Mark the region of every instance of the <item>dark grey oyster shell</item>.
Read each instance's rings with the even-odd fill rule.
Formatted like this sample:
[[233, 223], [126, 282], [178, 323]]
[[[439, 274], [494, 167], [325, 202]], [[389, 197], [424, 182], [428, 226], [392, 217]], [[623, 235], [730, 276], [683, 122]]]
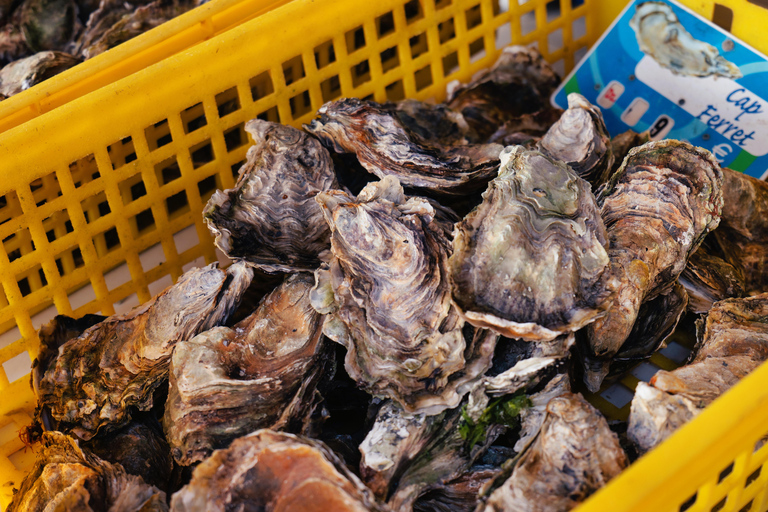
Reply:
[[572, 93], [567, 96], [568, 108], [540, 140], [538, 146], [542, 153], [565, 163], [577, 174], [592, 185], [594, 190], [610, 178], [609, 174], [614, 162], [611, 141], [600, 109], [590, 103], [580, 94]]
[[490, 365], [496, 338], [494, 334], [464, 326], [458, 311], [452, 304], [447, 267], [449, 244], [442, 227], [434, 221], [435, 211], [428, 201], [417, 197], [406, 198], [396, 178], [386, 177], [382, 181], [368, 184], [355, 199], [342, 191], [317, 194], [330, 228], [333, 258], [329, 264], [316, 272], [317, 287], [313, 292], [312, 304], [320, 313], [328, 313], [324, 326], [324, 333], [347, 348], [345, 366], [349, 375], [370, 393], [395, 399], [409, 412], [436, 414], [444, 409], [456, 407], [473, 382], [480, 378]]
[[710, 310], [705, 321], [699, 320], [697, 324], [699, 340], [697, 344], [696, 354], [691, 364], [668, 372], [660, 369], [647, 384], [639, 383], [632, 401], [627, 434], [630, 440], [636, 444], [641, 453], [651, 449], [667, 438], [678, 428], [699, 414], [701, 410], [734, 385], [768, 358], [768, 293], [741, 299], [728, 299], [715, 303]]
[[490, 137], [488, 142], [497, 143], [504, 146], [515, 145], [524, 145], [533, 149], [541, 138], [561, 117], [564, 111], [558, 108], [547, 107], [532, 113], [527, 113], [505, 121]]
[[14, 61], [31, 55], [34, 53], [27, 45], [20, 27], [21, 9], [16, 9], [10, 19], [0, 30], [0, 65], [6, 65]]
[[430, 125], [430, 119], [420, 121], [406, 118], [407, 111], [394, 109], [391, 104], [379, 104], [354, 98], [347, 98], [325, 104], [318, 111], [319, 117], [304, 128], [320, 138], [325, 145], [339, 153], [355, 153], [363, 167], [379, 177], [394, 176], [406, 187], [431, 191], [438, 194], [459, 195], [483, 189], [487, 183], [496, 173], [499, 162], [498, 156], [503, 146], [492, 144], [445, 143], [434, 138], [434, 133], [424, 129]]
[[372, 494], [358, 478], [322, 443], [293, 435], [266, 430], [260, 430], [235, 440], [228, 449], [218, 450], [195, 468], [191, 482], [172, 496], [171, 509], [175, 512], [200, 511], [221, 512], [233, 510], [268, 510], [276, 512], [372, 512], [390, 510], [378, 504]]
[[608, 277], [605, 229], [589, 184], [577, 176], [564, 164], [536, 151], [528, 151], [520, 146], [510, 146], [502, 154], [502, 168], [483, 196], [483, 202], [455, 227], [454, 252], [449, 261], [453, 286], [453, 298], [467, 320], [477, 327], [493, 329], [505, 336], [530, 340], [550, 340], [583, 327], [605, 313], [615, 285]]
[[298, 270], [313, 270], [320, 265], [320, 254], [330, 249], [329, 232], [320, 207], [314, 199], [317, 194], [337, 188], [330, 155], [316, 139], [292, 127], [255, 119], [246, 123], [245, 128], [253, 137], [254, 145], [248, 151], [246, 164], [242, 168], [235, 188], [214, 193], [204, 210], [205, 221], [214, 236], [217, 247], [231, 258], [241, 258], [266, 272], [290, 272]]
[[630, 151], [621, 168], [602, 191], [599, 200], [602, 205], [601, 214], [608, 232], [611, 273], [621, 281], [618, 292], [611, 300], [607, 314], [589, 326], [588, 331], [592, 361], [588, 363], [584, 380], [594, 393], [607, 373], [610, 359], [618, 352], [632, 330], [641, 304], [666, 292], [672, 287], [685, 267], [688, 256], [696, 250], [706, 235], [718, 225], [723, 202], [722, 191], [722, 173], [716, 161], [708, 151], [674, 139], [646, 143]]
[[9, 97], [29, 88], [79, 63], [80, 59], [65, 53], [50, 51], [43, 51], [26, 58], [15, 61], [3, 67], [0, 71], [0, 94]]
[[322, 338], [322, 317], [310, 306], [309, 295], [314, 280], [311, 274], [294, 274], [264, 299], [254, 313], [231, 328], [217, 327], [177, 345], [173, 353], [170, 374], [170, 388], [163, 421], [166, 434], [177, 463], [187, 465], [203, 460], [215, 449], [226, 447], [233, 439], [261, 428], [267, 428], [304, 433], [317, 402], [317, 385], [333, 358], [327, 342]]
[[512, 466], [509, 478], [499, 487], [477, 508], [478, 512], [547, 512], [572, 509], [621, 472], [628, 464], [627, 457], [619, 444], [618, 437], [610, 430], [604, 417], [578, 394], [566, 393], [550, 400], [546, 408], [547, 414], [541, 426], [539, 434]]
[[147, 485], [140, 476], [127, 474], [120, 464], [111, 464], [81, 449], [76, 440], [59, 432], [44, 432], [38, 450], [36, 463], [24, 480], [6, 512], [61, 510], [90, 512], [104, 510], [119, 512], [162, 512], [168, 510], [165, 493], [153, 486]]
[[689, 257], [685, 268], [678, 280], [681, 285], [685, 287], [688, 297], [688, 311], [697, 314], [707, 313], [714, 302], [726, 299], [743, 297], [745, 293], [745, 285], [743, 273], [740, 268], [736, 267], [723, 259], [707, 252], [703, 246]]
[[74, 0], [25, 0], [20, 7], [20, 27], [27, 45], [34, 52], [53, 50], [63, 50], [66, 44], [71, 41], [75, 33], [77, 18], [77, 7]]
[[724, 167], [723, 172], [723, 206], [720, 225], [713, 233], [723, 250], [725, 259], [743, 272], [747, 294], [753, 294], [768, 291], [768, 183]]
[[464, 84], [449, 85], [447, 104], [452, 109], [463, 114], [464, 118], [472, 130], [477, 133], [480, 140], [486, 140], [507, 121], [512, 121], [522, 115], [535, 113], [549, 107], [549, 98], [560, 83], [560, 79], [535, 47], [511, 46], [504, 49], [493, 67], [476, 75], [470, 83]]
[[55, 423], [54, 428], [70, 433], [86, 441], [98, 433], [117, 429], [131, 421], [131, 409], [148, 410], [152, 407], [155, 391], [166, 383], [172, 350], [177, 342], [190, 339], [196, 334], [223, 323], [235, 308], [251, 280], [252, 270], [241, 263], [235, 263], [225, 271], [219, 270], [216, 264], [187, 272], [172, 286], [153, 299], [125, 314], [112, 316], [62, 345], [55, 359], [45, 368], [38, 363], [33, 376], [34, 389], [38, 398], [38, 414], [43, 420]]

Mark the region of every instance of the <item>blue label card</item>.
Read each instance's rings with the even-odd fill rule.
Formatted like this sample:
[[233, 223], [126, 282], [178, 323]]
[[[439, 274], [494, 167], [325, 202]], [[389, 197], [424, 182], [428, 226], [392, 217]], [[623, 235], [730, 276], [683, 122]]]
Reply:
[[685, 7], [671, 0], [655, 1], [633, 0], [553, 95], [552, 102], [560, 108], [567, 108], [567, 94], [577, 92], [601, 108], [609, 133], [613, 136], [630, 129], [640, 132], [648, 131], [652, 140], [667, 138], [680, 139], [710, 150], [721, 165], [763, 179], [768, 178], [768, 58]]

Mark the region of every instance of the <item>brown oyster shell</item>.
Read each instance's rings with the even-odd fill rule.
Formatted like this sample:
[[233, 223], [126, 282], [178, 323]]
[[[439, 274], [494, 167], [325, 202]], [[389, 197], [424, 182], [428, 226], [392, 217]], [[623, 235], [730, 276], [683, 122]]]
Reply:
[[589, 103], [581, 94], [573, 93], [567, 95], [568, 108], [559, 119], [542, 137], [538, 145], [541, 152], [565, 163], [579, 176], [590, 183], [594, 190], [607, 180], [614, 161], [610, 138], [600, 108]]
[[606, 276], [609, 262], [606, 250], [605, 230], [588, 183], [577, 176], [566, 165], [536, 151], [529, 151], [520, 146], [510, 146], [502, 154], [503, 164], [498, 176], [483, 195], [483, 202], [455, 227], [454, 252], [449, 261], [453, 286], [453, 298], [467, 320], [477, 327], [493, 329], [505, 336], [530, 340], [550, 340], [583, 327], [605, 312], [614, 285]]
[[320, 208], [314, 198], [317, 194], [337, 187], [330, 155], [316, 139], [297, 129], [271, 122], [255, 119], [246, 123], [245, 128], [253, 137], [255, 143], [248, 151], [246, 164], [240, 169], [240, 176], [235, 188], [214, 193], [204, 210], [205, 221], [214, 236], [217, 247], [231, 258], [241, 258], [266, 272], [290, 272], [298, 270], [313, 270], [320, 265], [320, 254], [329, 249], [329, 231]]
[[97, 432], [115, 430], [131, 420], [131, 409], [148, 410], [152, 407], [155, 391], [165, 384], [172, 351], [175, 344], [224, 322], [237, 305], [252, 277], [252, 270], [241, 263], [235, 263], [225, 271], [218, 269], [215, 263], [206, 267], [191, 270], [180, 277], [179, 281], [151, 300], [125, 314], [112, 316], [62, 345], [55, 360], [46, 368], [40, 367], [33, 375], [33, 383], [38, 399], [38, 414], [56, 423], [56, 428], [86, 440], [91, 439]]
[[648, 384], [640, 383], [633, 398], [629, 417], [628, 436], [641, 452], [649, 450], [671, 435], [675, 430], [692, 419], [704, 408], [768, 358], [768, 293], [741, 299], [729, 299], [714, 303], [705, 321], [698, 320], [699, 340], [695, 357], [690, 365], [681, 367], [670, 372], [659, 370]]
[[724, 251], [726, 260], [743, 271], [747, 293], [752, 294], [768, 291], [768, 183], [724, 167], [723, 172], [723, 194], [724, 202], [720, 224], [714, 235]]
[[630, 129], [611, 138], [611, 150], [614, 156], [614, 162], [604, 181], [608, 181], [621, 166], [629, 151], [635, 147], [640, 146], [646, 143], [650, 140], [648, 131], [640, 133]]
[[213, 455], [196, 467], [191, 482], [172, 496], [171, 508], [174, 512], [248, 510], [267, 510], [275, 512], [365, 512], [390, 510], [376, 502], [371, 493], [323, 443], [292, 435], [266, 430], [260, 430], [235, 440], [228, 449], [215, 451]]
[[215, 449], [226, 447], [233, 439], [261, 428], [305, 432], [309, 417], [318, 402], [315, 396], [318, 382], [325, 372], [327, 361], [334, 361], [327, 343], [322, 340], [322, 318], [311, 306], [308, 295], [314, 282], [312, 274], [294, 274], [265, 298], [254, 313], [231, 328], [218, 327], [202, 333], [189, 341], [178, 344], [174, 351], [171, 364], [169, 393], [163, 420], [165, 431], [177, 464], [188, 465], [203, 460]]
[[714, 302], [730, 298], [744, 297], [745, 291], [745, 285], [743, 273], [740, 268], [736, 267], [723, 259], [704, 250], [703, 245], [688, 258], [686, 266], [678, 280], [685, 288], [689, 299], [687, 309], [691, 312], [697, 314], [707, 313]]
[[79, 63], [80, 59], [63, 52], [43, 51], [26, 58], [15, 61], [3, 67], [0, 71], [0, 94], [6, 97], [12, 96], [62, 72]]
[[106, 510], [118, 512], [162, 512], [168, 510], [165, 493], [153, 486], [147, 485], [140, 476], [128, 475], [121, 465], [109, 463], [81, 449], [76, 440], [59, 432], [45, 432], [37, 452], [37, 459], [33, 468], [27, 475], [6, 512], [65, 510], [88, 512]]
[[380, 181], [368, 184], [355, 199], [340, 191], [319, 194], [317, 198], [330, 225], [333, 258], [329, 265], [315, 272], [317, 285], [313, 293], [312, 305], [321, 313], [329, 313], [324, 325], [324, 333], [347, 348], [345, 366], [349, 375], [371, 394], [395, 398], [407, 411], [434, 414], [457, 405], [472, 383], [490, 366], [496, 335], [466, 326], [452, 304], [447, 269], [449, 244], [440, 225], [434, 222], [434, 210], [428, 201], [417, 197], [406, 197], [396, 178], [387, 177]]
[[622, 346], [632, 330], [641, 304], [669, 290], [685, 267], [688, 256], [696, 250], [708, 232], [717, 227], [723, 202], [722, 193], [722, 173], [716, 161], [708, 151], [674, 139], [646, 143], [630, 151], [621, 168], [601, 192], [602, 215], [609, 237], [611, 272], [622, 282], [606, 314], [588, 327], [590, 352], [593, 358], [604, 362], [600, 368], [588, 365], [584, 380], [591, 391], [597, 391], [608, 369], [608, 362]]
[[497, 143], [504, 146], [515, 145], [530, 145], [532, 149], [546, 132], [560, 119], [564, 111], [558, 108], [547, 107], [532, 113], [527, 113], [505, 121], [489, 138], [488, 142]]
[[628, 464], [627, 457], [619, 444], [618, 437], [610, 430], [604, 417], [578, 394], [566, 393], [551, 400], [547, 406], [547, 413], [538, 436], [514, 465], [511, 476], [476, 509], [485, 512], [546, 512], [572, 509], [622, 471]]
[[549, 107], [549, 98], [560, 83], [560, 78], [543, 58], [535, 47], [510, 46], [504, 49], [493, 67], [476, 75], [470, 83], [459, 85], [449, 85], [447, 105], [452, 109], [462, 113], [467, 123], [481, 140], [487, 140], [504, 123], [525, 114], [530, 114]]
[[[328, 147], [339, 153], [355, 153], [364, 168], [383, 179], [386, 175], [396, 177], [403, 186], [448, 195], [459, 195], [481, 190], [495, 174], [499, 163], [498, 156], [502, 146], [494, 144], [447, 144], [432, 137], [423, 139], [420, 134], [432, 134], [427, 130], [417, 132], [412, 130], [413, 121], [402, 122], [403, 115], [387, 104], [383, 105], [354, 98], [347, 98], [327, 103], [318, 110], [319, 117], [304, 128], [319, 138]], [[428, 121], [421, 123], [428, 126]]]

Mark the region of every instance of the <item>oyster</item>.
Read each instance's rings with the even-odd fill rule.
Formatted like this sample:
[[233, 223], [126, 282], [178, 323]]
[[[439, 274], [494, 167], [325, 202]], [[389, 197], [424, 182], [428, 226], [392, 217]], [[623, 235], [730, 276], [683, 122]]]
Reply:
[[700, 314], [708, 312], [714, 302], [729, 298], [738, 298], [744, 296], [745, 286], [743, 272], [723, 259], [705, 251], [703, 246], [689, 257], [685, 268], [678, 280], [685, 288], [688, 296], [688, 310], [693, 313]]
[[215, 243], [224, 253], [233, 258], [242, 258], [258, 268], [270, 272], [290, 272], [296, 270], [313, 270], [320, 265], [319, 255], [329, 249], [329, 230], [319, 206], [314, 199], [317, 194], [337, 187], [330, 156], [316, 139], [292, 127], [255, 119], [246, 123], [245, 128], [253, 137], [255, 144], [248, 151], [246, 164], [240, 169], [240, 176], [234, 189], [215, 192], [204, 210], [205, 221], [215, 238]]
[[560, 83], [560, 79], [535, 47], [511, 46], [505, 48], [496, 62], [489, 70], [481, 72], [468, 84], [449, 84], [447, 104], [449, 108], [461, 113], [470, 127], [478, 136], [480, 140], [486, 140], [505, 123], [525, 114], [530, 114], [549, 108], [549, 98]]
[[768, 358], [768, 293], [757, 296], [741, 299], [729, 299], [714, 303], [705, 321], [698, 320], [699, 341], [695, 357], [690, 365], [681, 367], [670, 372], [659, 370], [648, 384], [640, 383], [632, 400], [627, 435], [638, 447], [641, 452], [649, 450], [671, 435], [675, 430], [697, 415], [704, 408]]
[[599, 108], [591, 104], [580, 94], [572, 93], [567, 96], [568, 108], [559, 119], [546, 133], [539, 142], [538, 146], [542, 153], [565, 163], [577, 174], [592, 185], [594, 190], [607, 180], [614, 161], [611, 140]]
[[56, 75], [61, 72], [72, 67], [81, 61], [77, 58], [63, 52], [43, 51], [26, 58], [11, 63], [0, 69], [0, 94], [9, 97], [14, 95]]
[[300, 512], [304, 511], [335, 512], [353, 511], [362, 512], [389, 510], [376, 502], [371, 493], [353, 473], [349, 471], [337, 457], [321, 443], [289, 434], [265, 430], [260, 430], [235, 440], [228, 449], [215, 451], [213, 455], [196, 467], [191, 482], [172, 496], [171, 510], [178, 512], [210, 512], [236, 510], [268, 510], [276, 512]]
[[751, 294], [768, 291], [768, 183], [724, 167], [723, 172], [723, 193], [724, 203], [720, 225], [714, 234], [725, 254], [724, 258], [744, 273], [746, 291]]
[[572, 509], [622, 471], [629, 463], [619, 444], [618, 437], [610, 430], [606, 421], [601, 414], [577, 394], [566, 393], [551, 400], [546, 407], [547, 414], [541, 426], [540, 433], [513, 465], [511, 475], [500, 487], [493, 491], [484, 503], [476, 510], [486, 512], [499, 511], [510, 512], [563, 511]]
[[498, 472], [498, 470], [478, 465], [472, 468], [460, 476], [444, 484], [438, 488], [430, 489], [421, 494], [413, 505], [413, 512], [473, 512], [476, 507], [480, 491]]
[[10, 21], [0, 28], [0, 65], [5, 65], [18, 59], [26, 57], [34, 53], [27, 45], [20, 27], [20, 9], [16, 9], [13, 14]]
[[621, 282], [617, 293], [609, 303], [607, 314], [589, 326], [588, 331], [591, 362], [586, 365], [585, 382], [591, 391], [596, 392], [608, 371], [610, 359], [618, 352], [631, 332], [642, 303], [668, 291], [684, 269], [687, 258], [697, 249], [708, 232], [717, 227], [723, 203], [721, 170], [713, 156], [706, 150], [676, 140], [664, 140], [649, 143], [631, 150], [620, 169], [601, 192], [602, 216], [608, 233], [610, 248], [611, 271]]
[[43, 417], [50, 416], [54, 428], [71, 433], [84, 440], [88, 440], [101, 431], [112, 431], [128, 423], [133, 409], [148, 410], [152, 407], [155, 393], [166, 381], [172, 350], [178, 341], [186, 340], [225, 321], [235, 308], [251, 279], [252, 271], [242, 263], [235, 263], [224, 272], [214, 264], [187, 272], [172, 286], [153, 299], [125, 314], [112, 316], [62, 345], [55, 360], [45, 369], [39, 364], [32, 381], [38, 400], [38, 414]]
[[179, 464], [188, 465], [204, 459], [215, 449], [226, 447], [234, 438], [261, 428], [267, 428], [303, 432], [317, 401], [315, 397], [318, 382], [325, 372], [326, 362], [333, 362], [328, 344], [322, 341], [322, 320], [309, 303], [309, 292], [315, 281], [311, 274], [294, 274], [264, 299], [255, 312], [231, 328], [217, 327], [177, 345], [172, 356], [169, 393], [163, 423], [175, 459]]
[[640, 146], [646, 143], [650, 140], [648, 131], [640, 133], [634, 131], [630, 129], [611, 138], [611, 151], [614, 156], [614, 162], [606, 177], [606, 182], [619, 169], [630, 150], [635, 147]]
[[396, 103], [383, 103], [381, 108], [390, 110], [394, 114], [401, 125], [412, 134], [423, 141], [435, 142], [445, 145], [458, 145], [470, 142], [478, 142], [477, 137], [471, 130], [461, 114], [450, 109], [443, 104], [435, 105], [411, 99], [406, 99]]
[[743, 76], [738, 67], [721, 56], [715, 47], [703, 41], [695, 39], [682, 25], [669, 5], [660, 1], [649, 1], [637, 4], [635, 13], [629, 24], [635, 32], [641, 51], [653, 58], [658, 64], [677, 74], [703, 77], [713, 75], [736, 79]]
[[434, 221], [435, 211], [428, 201], [417, 197], [406, 198], [396, 178], [386, 177], [380, 181], [368, 184], [355, 199], [340, 190], [317, 195], [332, 233], [331, 237], [333, 260], [315, 273], [317, 283], [312, 295], [312, 305], [321, 313], [328, 313], [324, 326], [324, 334], [347, 348], [345, 367], [350, 376], [371, 394], [394, 398], [409, 412], [436, 414], [445, 409], [456, 407], [473, 382], [480, 378], [490, 365], [496, 338], [492, 333], [465, 326], [452, 302], [447, 271], [449, 244], [440, 225]]
[[534, 146], [540, 139], [561, 117], [564, 111], [558, 108], [548, 108], [550, 107], [531, 113], [527, 113], [505, 121], [490, 137], [488, 142], [497, 143], [504, 146], [515, 145], [529, 145]]
[[498, 177], [491, 182], [480, 205], [455, 226], [454, 252], [449, 261], [453, 286], [453, 298], [467, 320], [477, 327], [490, 328], [505, 336], [530, 340], [550, 340], [583, 327], [604, 313], [612, 293], [613, 281], [607, 278], [608, 260], [605, 231], [589, 184], [577, 176], [564, 164], [536, 151], [528, 151], [520, 146], [511, 146], [502, 151], [502, 166]]
[[141, 477], [127, 474], [120, 464], [112, 464], [82, 450], [76, 440], [59, 432], [44, 432], [37, 456], [36, 463], [23, 482], [6, 512], [65, 510], [90, 512], [94, 510], [108, 510], [116, 512], [159, 512], [168, 510], [165, 493], [155, 487], [145, 484]]
[[[495, 174], [499, 163], [499, 152], [504, 148], [496, 144], [446, 144], [432, 138], [422, 138], [421, 134], [430, 134], [428, 130], [412, 130], [417, 122], [408, 120], [403, 121], [404, 116], [389, 105], [383, 105], [354, 98], [348, 98], [324, 104], [318, 111], [319, 117], [304, 128], [319, 138], [328, 147], [339, 153], [355, 153], [363, 167], [379, 177], [394, 176], [405, 186], [448, 195], [459, 195], [481, 190]], [[422, 121], [422, 126], [429, 126], [426, 121]]]
[[196, 2], [188, 0], [157, 0], [128, 12], [110, 26], [105, 23], [99, 24], [104, 32], [98, 33], [85, 34], [79, 53], [85, 59], [92, 58], [161, 24], [195, 7]]
[[72, 39], [75, 32], [77, 19], [76, 15], [77, 7], [74, 0], [25, 0], [20, 7], [20, 27], [27, 45], [34, 52], [50, 50], [62, 50]]

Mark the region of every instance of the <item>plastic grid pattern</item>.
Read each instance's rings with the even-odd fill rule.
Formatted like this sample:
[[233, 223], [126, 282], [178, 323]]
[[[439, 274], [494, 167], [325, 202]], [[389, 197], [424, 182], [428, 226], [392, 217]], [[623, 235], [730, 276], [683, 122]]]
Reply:
[[[532, 0], [509, 4], [500, 0], [426, 0], [365, 2], [295, 0], [150, 67], [64, 104], [0, 135], [0, 235], [4, 250], [0, 252], [0, 385], [0, 442], [0, 506], [8, 503], [12, 486], [17, 485], [32, 460], [14, 433], [27, 422], [34, 401], [24, 370], [37, 353], [36, 329], [55, 314], [115, 313], [147, 300], [191, 266], [218, 259], [199, 212], [214, 189], [231, 187], [249, 144], [243, 124], [254, 116], [297, 126], [310, 120], [321, 103], [340, 96], [366, 97], [381, 101], [406, 97], [442, 100], [449, 80], [468, 80], [476, 71], [491, 66], [503, 45], [536, 43], [546, 58], [565, 72], [573, 66], [575, 54], [585, 51], [620, 6], [589, 0], [575, 8], [566, 0]], [[717, 510], [730, 510], [751, 495], [750, 510], [765, 510], [768, 471], [756, 472], [768, 455], [764, 449], [751, 454], [751, 448], [707, 459], [715, 468], [735, 462], [730, 475], [717, 485], [717, 478], [700, 489], [692, 507], [720, 506], [716, 498], [748, 481], [747, 489]], [[596, 510], [601, 496], [623, 496], [610, 510], [641, 510], [622, 494], [638, 463], [581, 509]], [[664, 491], [665, 503], [678, 511], [701, 481]], [[655, 473], [670, 477], [656, 451], [640, 463], [656, 460]], [[762, 368], [748, 382], [768, 382], [768, 368]], [[766, 432], [739, 435], [740, 442], [750, 442]], [[755, 400], [765, 400], [766, 391], [752, 385]], [[692, 443], [664, 444], [669, 451]], [[760, 414], [745, 412], [749, 420], [758, 421]], [[738, 406], [751, 411], [748, 399]], [[746, 387], [746, 381], [727, 397]]]

